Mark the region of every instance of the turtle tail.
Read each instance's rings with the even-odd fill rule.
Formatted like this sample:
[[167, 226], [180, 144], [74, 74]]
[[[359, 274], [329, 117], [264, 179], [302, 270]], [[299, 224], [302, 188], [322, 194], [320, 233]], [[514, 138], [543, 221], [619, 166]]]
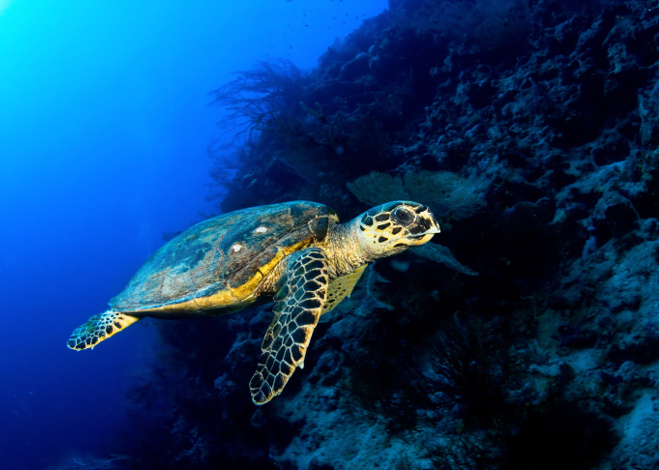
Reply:
[[67, 343], [68, 348], [76, 350], [93, 349], [98, 343], [110, 337], [139, 320], [139, 318], [134, 316], [108, 309], [105, 313], [94, 315], [85, 323], [74, 330]]

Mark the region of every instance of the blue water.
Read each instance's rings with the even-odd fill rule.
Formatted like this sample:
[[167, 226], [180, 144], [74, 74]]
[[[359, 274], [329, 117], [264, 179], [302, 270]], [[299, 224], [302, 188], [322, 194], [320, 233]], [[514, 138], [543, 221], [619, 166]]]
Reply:
[[387, 7], [386, 0], [351, 2], [335, 0], [267, 0], [164, 2], [158, 1], [0, 0], [0, 290], [2, 327], [0, 332], [0, 469], [42, 469], [69, 454], [99, 454], [112, 451], [114, 435], [126, 433], [124, 418], [125, 391], [132, 375], [140, 373], [140, 359], [145, 350], [158, 347], [148, 322], [142, 322], [91, 352], [73, 352], [64, 346], [71, 331], [91, 315], [104, 311], [107, 301], [121, 290], [134, 271], [163, 243], [162, 233], [181, 230], [213, 212], [213, 205], [204, 199], [210, 163], [205, 151], [213, 138], [230, 139], [217, 127], [223, 112], [210, 106], [208, 93], [232, 78], [232, 72], [251, 68], [256, 60], [282, 57], [310, 70], [329, 45]]

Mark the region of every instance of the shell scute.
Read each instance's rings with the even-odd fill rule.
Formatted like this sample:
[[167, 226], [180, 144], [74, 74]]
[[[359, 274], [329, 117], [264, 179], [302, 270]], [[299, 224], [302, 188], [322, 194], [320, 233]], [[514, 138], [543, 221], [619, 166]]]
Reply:
[[273, 260], [310, 244], [319, 239], [313, 228], [326, 225], [327, 221], [318, 221], [318, 218], [337, 217], [324, 205], [305, 201], [292, 202], [251, 208], [221, 215], [196, 224], [180, 234], [162, 247], [138, 270], [124, 290], [109, 303], [113, 309], [127, 311], [146, 310], [211, 296], [223, 291], [253, 284], [255, 277], [262, 278], [274, 267]]

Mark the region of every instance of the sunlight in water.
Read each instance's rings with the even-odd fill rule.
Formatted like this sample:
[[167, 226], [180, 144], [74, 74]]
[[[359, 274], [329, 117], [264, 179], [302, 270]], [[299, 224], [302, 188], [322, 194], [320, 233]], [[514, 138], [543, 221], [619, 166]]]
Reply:
[[0, 13], [1, 15], [4, 11], [10, 4], [13, 0], [0, 0]]

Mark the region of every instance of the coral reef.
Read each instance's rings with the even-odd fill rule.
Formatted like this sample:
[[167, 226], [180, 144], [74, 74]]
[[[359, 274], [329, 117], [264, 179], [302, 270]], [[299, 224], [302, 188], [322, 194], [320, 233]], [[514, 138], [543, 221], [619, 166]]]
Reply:
[[150, 368], [131, 391], [136, 426], [123, 453], [131, 455], [137, 468], [296, 468], [523, 469], [658, 468], [659, 351], [659, 154], [656, 148], [659, 136], [659, 1], [489, 1], [391, 0], [390, 8], [323, 54], [316, 69], [305, 75], [286, 62], [263, 63], [217, 92], [218, 103], [232, 107], [235, 120], [252, 133], [232, 167], [217, 169], [218, 211], [304, 198], [328, 204], [347, 219], [382, 199], [411, 198], [427, 202], [441, 218], [442, 232], [430, 248], [374, 264], [350, 297], [318, 325], [305, 367], [274, 402], [258, 409], [251, 404], [247, 387], [271, 313], [266, 305], [229, 317], [199, 322], [158, 323], [163, 343]]

